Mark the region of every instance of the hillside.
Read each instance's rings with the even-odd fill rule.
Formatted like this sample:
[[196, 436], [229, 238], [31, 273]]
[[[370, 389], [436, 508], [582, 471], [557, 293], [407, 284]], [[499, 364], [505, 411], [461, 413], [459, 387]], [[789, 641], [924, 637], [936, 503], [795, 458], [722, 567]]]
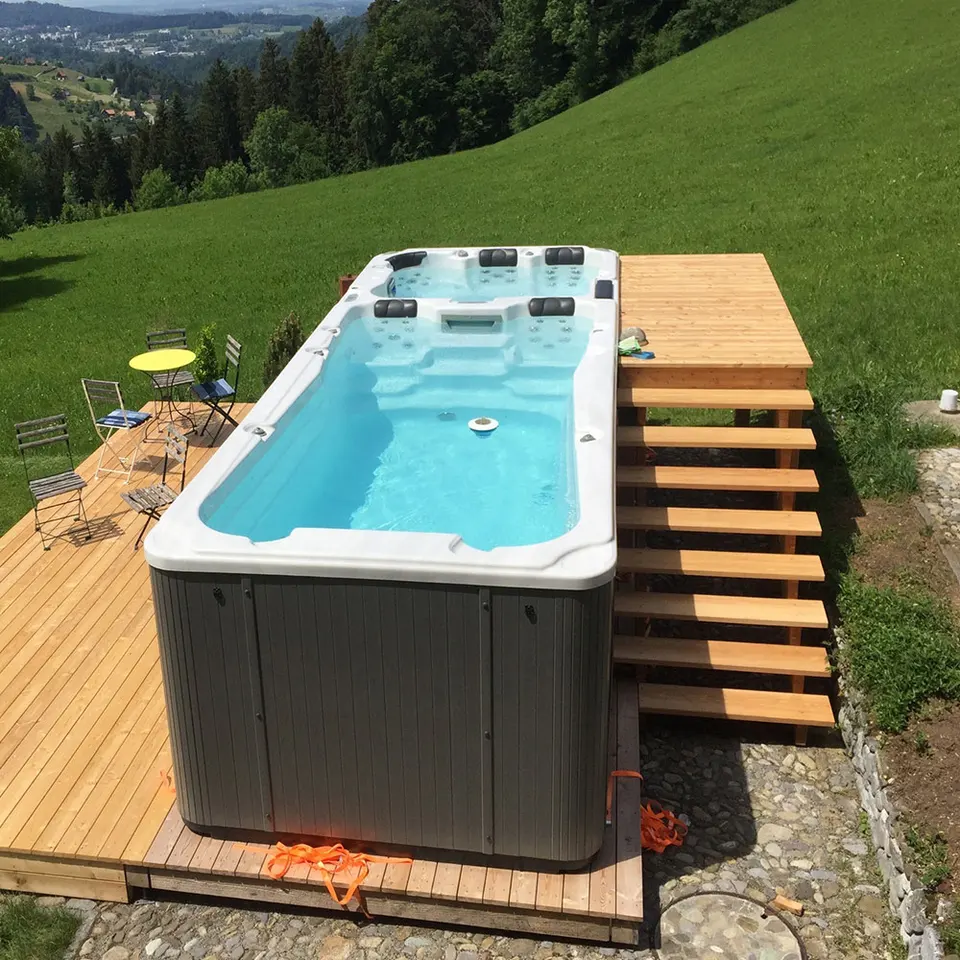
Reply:
[[[66, 127], [76, 139], [80, 138], [83, 123], [111, 102], [112, 84], [97, 77], [85, 77], [84, 82], [78, 79], [82, 74], [73, 69], [38, 65], [0, 64], [0, 73], [9, 79], [14, 90], [20, 93], [37, 127], [38, 139], [51, 136], [62, 127]], [[54, 94], [65, 90], [69, 96], [59, 101]], [[34, 99], [28, 99], [28, 84], [34, 88]], [[57, 80], [58, 73], [66, 77], [63, 81]]]
[[[847, 413], [872, 403], [863, 387], [921, 398], [960, 380], [952, 323], [960, 313], [960, 260], [955, 243], [960, 201], [955, 79], [960, 69], [960, 7], [935, 0], [799, 0], [793, 4], [517, 136], [481, 150], [221, 201], [22, 233], [0, 248], [0, 299], [6, 376], [0, 379], [0, 423], [68, 410], [83, 448], [93, 445], [79, 377], [122, 378], [130, 401], [148, 399], [145, 381], [125, 366], [150, 329], [215, 322], [221, 337], [229, 331], [246, 344], [243, 394], [256, 396], [267, 334], [282, 316], [294, 310], [313, 326], [335, 300], [337, 275], [357, 270], [376, 252], [412, 245], [586, 243], [627, 253], [764, 251], [815, 357], [814, 390]], [[19, 466], [7, 446], [2, 481], [20, 493]], [[22, 496], [0, 502], [2, 527], [29, 506]]]

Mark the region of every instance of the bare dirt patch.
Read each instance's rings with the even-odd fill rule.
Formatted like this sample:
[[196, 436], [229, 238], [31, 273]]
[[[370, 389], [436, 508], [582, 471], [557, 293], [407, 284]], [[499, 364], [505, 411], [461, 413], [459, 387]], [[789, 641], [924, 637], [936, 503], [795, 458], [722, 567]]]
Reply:
[[[953, 705], [940, 705], [926, 709], [920, 717], [914, 719], [903, 733], [889, 739], [884, 746], [884, 754], [893, 782], [894, 800], [904, 819], [929, 840], [939, 834], [947, 844], [943, 860], [952, 873], [936, 887], [942, 892], [956, 894], [960, 889], [960, 785], [960, 707]], [[936, 869], [936, 863], [920, 863], [921, 868]], [[936, 860], [929, 852], [923, 860]]]
[[[886, 738], [883, 750], [888, 775], [892, 778], [895, 801], [904, 818], [906, 828], [913, 827], [921, 836], [921, 850], [911, 858], [918, 872], [936, 871], [937, 849], [942, 863], [949, 867], [952, 875], [936, 885], [940, 892], [953, 895], [960, 890], [960, 766], [960, 705], [928, 704], [903, 732]], [[924, 520], [911, 500], [892, 502], [873, 500], [863, 503], [863, 516], [857, 517], [858, 543], [850, 565], [863, 579], [878, 586], [905, 589], [922, 589], [952, 604], [960, 615], [960, 587], [940, 548], [933, 528]], [[940, 835], [947, 848], [938, 847], [934, 839]]]
[[863, 504], [864, 515], [856, 519], [859, 536], [857, 549], [851, 560], [851, 566], [865, 580], [879, 587], [922, 588], [947, 601], [960, 611], [960, 587], [936, 540], [933, 528], [923, 519], [911, 500], [891, 502], [870, 499]]

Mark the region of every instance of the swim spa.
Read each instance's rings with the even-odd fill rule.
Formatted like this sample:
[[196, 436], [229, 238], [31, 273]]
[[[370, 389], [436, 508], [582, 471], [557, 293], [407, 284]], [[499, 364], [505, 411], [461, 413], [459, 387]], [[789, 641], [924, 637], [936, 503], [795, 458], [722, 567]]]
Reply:
[[[192, 829], [214, 835], [336, 839], [356, 845], [558, 866], [582, 864], [598, 850], [603, 830], [606, 728], [611, 648], [612, 581], [616, 563], [613, 490], [617, 316], [615, 253], [559, 247], [581, 253], [591, 296], [499, 296], [489, 300], [386, 296], [386, 282], [403, 269], [376, 257], [150, 534], [144, 544], [153, 583], [180, 812]], [[426, 251], [420, 263], [470, 260], [480, 270], [481, 251]], [[547, 266], [545, 248], [518, 249], [517, 260]]]

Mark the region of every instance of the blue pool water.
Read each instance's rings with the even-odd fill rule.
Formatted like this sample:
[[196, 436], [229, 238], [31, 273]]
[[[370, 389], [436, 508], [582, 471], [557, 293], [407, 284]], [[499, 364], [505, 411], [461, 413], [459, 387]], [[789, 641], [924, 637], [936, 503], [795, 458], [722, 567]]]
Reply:
[[[381, 530], [459, 534], [468, 545], [481, 549], [532, 544], [552, 539], [573, 528], [579, 518], [572, 430], [572, 375], [583, 353], [592, 324], [585, 318], [550, 317], [507, 322], [499, 333], [466, 335], [443, 331], [438, 323], [416, 318], [391, 320], [359, 319], [346, 323], [320, 374], [280, 419], [272, 436], [258, 445], [201, 506], [200, 517], [211, 528], [259, 541], [280, 539], [299, 527]], [[487, 438], [477, 437], [466, 424], [480, 414], [498, 419], [501, 426]]]
[[595, 272], [582, 265], [566, 265], [550, 266], [539, 264], [531, 270], [506, 267], [481, 268], [473, 262], [464, 269], [457, 264], [442, 261], [432, 264], [428, 258], [421, 265], [398, 270], [393, 273], [388, 284], [388, 293], [399, 298], [442, 298], [463, 301], [484, 301], [501, 297], [536, 296], [591, 296]]

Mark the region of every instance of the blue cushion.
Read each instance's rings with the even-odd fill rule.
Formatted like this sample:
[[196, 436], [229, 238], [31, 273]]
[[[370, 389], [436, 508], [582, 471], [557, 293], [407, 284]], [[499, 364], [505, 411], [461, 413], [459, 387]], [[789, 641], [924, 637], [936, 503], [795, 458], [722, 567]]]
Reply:
[[199, 399], [205, 402], [226, 398], [234, 394], [236, 390], [224, 379], [222, 378], [216, 381], [199, 384], [194, 384], [191, 389], [197, 395]]
[[153, 415], [147, 412], [116, 409], [109, 414], [100, 418], [96, 421], [98, 425], [114, 428], [122, 428], [139, 426], [148, 420]]

